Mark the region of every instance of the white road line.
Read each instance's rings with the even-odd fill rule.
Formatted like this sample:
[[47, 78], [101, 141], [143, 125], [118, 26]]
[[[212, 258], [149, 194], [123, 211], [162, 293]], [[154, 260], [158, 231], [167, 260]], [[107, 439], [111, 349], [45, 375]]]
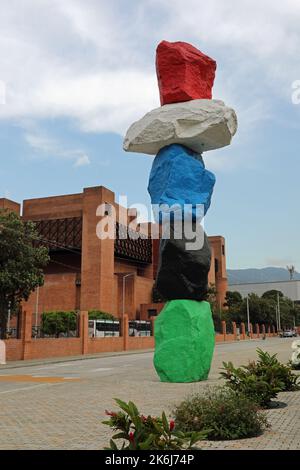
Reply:
[[46, 387], [44, 386], [55, 385], [53, 384], [38, 384], [40, 385], [28, 386], [30, 387], [25, 387], [14, 389], [12, 389], [0, 392], [0, 394], [4, 394], [16, 392], [20, 391], [24, 391], [40, 387]]
[[36, 378], [50, 378], [53, 376], [43, 375], [35, 375], [31, 374], [30, 376]]
[[98, 368], [96, 369], [89, 369], [88, 372], [93, 372], [104, 371], [113, 370], [113, 368]]

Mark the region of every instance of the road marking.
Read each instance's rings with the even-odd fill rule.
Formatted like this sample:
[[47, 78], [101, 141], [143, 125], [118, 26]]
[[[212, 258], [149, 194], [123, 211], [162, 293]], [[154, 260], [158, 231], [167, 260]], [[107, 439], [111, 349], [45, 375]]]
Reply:
[[[34, 382], [53, 383], [57, 383], [64, 382], [66, 378], [62, 377], [52, 377], [25, 375], [0, 375], [0, 381], [7, 382]], [[81, 379], [77, 378], [71, 378], [67, 380], [79, 381]]]
[[113, 370], [113, 368], [98, 368], [96, 369], [91, 369], [87, 372], [93, 372], [104, 371]]
[[47, 384], [39, 384], [41, 385], [36, 385], [32, 386], [19, 388], [15, 389], [5, 390], [7, 391], [1, 391], [0, 394], [4, 394], [11, 393], [15, 392], [28, 390], [41, 387], [46, 387], [49, 385]]

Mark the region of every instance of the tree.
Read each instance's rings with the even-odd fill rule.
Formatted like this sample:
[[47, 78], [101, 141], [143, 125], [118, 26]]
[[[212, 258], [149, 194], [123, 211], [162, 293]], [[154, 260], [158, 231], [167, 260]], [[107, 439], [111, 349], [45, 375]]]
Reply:
[[206, 298], [205, 300], [210, 303], [211, 309], [213, 315], [217, 315], [218, 311], [217, 304], [217, 292], [216, 288], [214, 284], [210, 284], [207, 291]]
[[[300, 310], [298, 306], [288, 298], [284, 296], [282, 292], [275, 290], [271, 290], [266, 292], [260, 297], [253, 293], [249, 294], [248, 296], [250, 315], [250, 320], [252, 324], [259, 323], [257, 324], [273, 325], [277, 325], [276, 312], [279, 297], [281, 323], [281, 327], [285, 329], [290, 328], [300, 320]], [[227, 319], [238, 323], [247, 321], [247, 299], [241, 299], [240, 294], [233, 292], [228, 292], [226, 295], [226, 302], [228, 309]]]
[[240, 293], [236, 291], [227, 291], [226, 293], [224, 306], [230, 308], [230, 307], [239, 306], [242, 304], [243, 300], [243, 299]]
[[114, 321], [117, 319], [112, 314], [98, 310], [90, 310], [89, 313], [89, 320], [107, 320]]
[[43, 270], [49, 260], [48, 249], [44, 247], [34, 245], [34, 241], [38, 238], [34, 224], [30, 222], [24, 222], [16, 213], [5, 210], [0, 210], [0, 338], [4, 339], [6, 335], [6, 331], [8, 316], [8, 308], [15, 312], [21, 302], [28, 299], [30, 295], [38, 286], [42, 286], [44, 281]]
[[210, 303], [213, 321], [214, 323], [215, 331], [220, 332], [222, 331], [222, 320], [226, 319], [227, 314], [228, 313], [221, 310], [220, 309], [217, 300], [217, 292], [216, 288], [214, 284], [210, 284], [208, 289], [207, 292], [206, 298], [205, 300]]
[[278, 295], [281, 300], [284, 297], [282, 292], [274, 289], [272, 290], [266, 291], [262, 296], [262, 298], [267, 299], [272, 299], [277, 302]]
[[77, 327], [77, 314], [73, 311], [54, 311], [52, 312], [44, 312], [42, 315], [42, 330], [43, 334], [50, 335], [54, 335], [58, 338], [61, 333], [67, 334], [71, 331], [76, 331]]

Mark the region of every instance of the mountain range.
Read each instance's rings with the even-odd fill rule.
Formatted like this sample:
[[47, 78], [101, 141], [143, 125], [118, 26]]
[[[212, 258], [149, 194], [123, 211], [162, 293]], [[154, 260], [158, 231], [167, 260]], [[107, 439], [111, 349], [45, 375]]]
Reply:
[[[281, 281], [285, 281], [290, 280], [290, 275], [287, 269], [278, 267], [267, 267], [259, 269], [258, 268], [238, 269], [227, 269], [228, 281], [229, 285], [235, 284], [252, 283], [268, 282]], [[295, 272], [293, 278], [295, 280], [300, 280], [300, 273]]]

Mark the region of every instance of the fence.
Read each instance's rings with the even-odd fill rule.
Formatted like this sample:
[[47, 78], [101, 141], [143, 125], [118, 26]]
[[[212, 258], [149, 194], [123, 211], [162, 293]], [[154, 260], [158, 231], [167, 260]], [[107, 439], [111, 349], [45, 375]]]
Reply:
[[[129, 350], [154, 349], [154, 339], [153, 335], [155, 318], [150, 321], [128, 321], [128, 316], [124, 314], [124, 318], [116, 322], [106, 322], [105, 326], [106, 330], [101, 330], [101, 324], [98, 330], [96, 323], [96, 331], [99, 332], [103, 331], [104, 334], [94, 335], [95, 327], [94, 321], [89, 320], [88, 316], [88, 312], [81, 312], [78, 318], [78, 336], [71, 337], [61, 336], [55, 338], [51, 337], [32, 336], [32, 315], [24, 311], [22, 319], [21, 339], [11, 339], [5, 340], [7, 356], [7, 360], [11, 361], [16, 360], [27, 360], [47, 358], [93, 354], [108, 352], [119, 352]], [[216, 342], [244, 340], [248, 339], [246, 332], [245, 324], [236, 325], [233, 321], [230, 326], [228, 322], [222, 321], [221, 328], [221, 333], [216, 333]], [[250, 325], [249, 338], [254, 338], [266, 336], [277, 336], [274, 328], [256, 325]]]
[[77, 312], [51, 312], [44, 314], [40, 315], [32, 314], [32, 338], [72, 338], [79, 337], [79, 324], [80, 314]]
[[88, 323], [89, 337], [95, 338], [102, 337], [117, 337], [121, 336], [120, 333], [120, 322], [119, 320], [115, 321], [109, 320], [89, 320]]

